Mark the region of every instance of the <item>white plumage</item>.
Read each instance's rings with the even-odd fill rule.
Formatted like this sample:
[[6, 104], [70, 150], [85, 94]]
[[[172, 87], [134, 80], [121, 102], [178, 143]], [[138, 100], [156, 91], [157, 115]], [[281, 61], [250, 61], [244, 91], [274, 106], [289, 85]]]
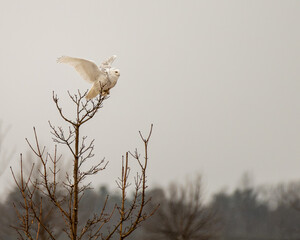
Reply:
[[57, 63], [65, 63], [73, 66], [83, 79], [93, 84], [92, 88], [91, 88], [86, 96], [87, 99], [91, 99], [95, 97], [101, 93], [102, 96], [105, 96], [110, 93], [110, 89], [115, 86], [120, 75], [119, 69], [113, 68], [112, 69], [111, 65], [116, 58], [115, 54], [109, 58], [102, 62], [99, 68], [94, 62], [83, 59], [64, 56], [58, 58]]

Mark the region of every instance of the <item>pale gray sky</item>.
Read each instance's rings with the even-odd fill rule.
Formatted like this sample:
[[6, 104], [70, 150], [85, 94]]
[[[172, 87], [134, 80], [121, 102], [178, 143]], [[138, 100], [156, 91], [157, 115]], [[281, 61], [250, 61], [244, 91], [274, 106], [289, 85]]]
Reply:
[[[0, 1], [0, 25], [1, 119], [8, 125], [12, 125], [6, 144], [8, 148], [15, 147], [17, 151], [10, 164], [16, 166], [19, 152], [27, 152], [24, 137], [32, 138], [32, 126], [36, 126], [41, 139], [48, 145], [50, 138], [47, 120], [59, 125], [58, 114], [51, 99], [53, 90], [57, 92], [66, 109], [70, 108], [67, 91], [84, 90], [90, 87], [70, 66], [55, 63], [60, 55], [86, 58], [98, 63], [115, 53], [118, 57], [114, 65], [122, 70], [118, 85], [111, 91], [111, 97], [105, 102], [103, 110], [84, 128], [84, 134], [96, 139], [96, 157], [101, 158], [105, 156], [110, 162], [107, 170], [92, 182], [109, 184], [112, 188], [120, 170], [121, 155], [139, 145], [138, 130], [148, 131], [150, 123], [154, 123], [154, 131], [150, 146], [149, 184], [153, 186], [161, 185], [165, 186], [173, 180], [184, 181], [186, 176], [199, 173], [203, 174], [206, 192], [216, 192], [225, 186], [234, 187], [244, 171], [252, 171], [256, 184], [295, 180], [300, 179], [300, 109], [299, 105], [300, 93], [300, 1], [199, 1], [177, 1], [173, 0], [151, 1], [132, 0], [126, 1], [37, 1]], [[0, 180], [3, 186], [12, 178], [7, 170]]]

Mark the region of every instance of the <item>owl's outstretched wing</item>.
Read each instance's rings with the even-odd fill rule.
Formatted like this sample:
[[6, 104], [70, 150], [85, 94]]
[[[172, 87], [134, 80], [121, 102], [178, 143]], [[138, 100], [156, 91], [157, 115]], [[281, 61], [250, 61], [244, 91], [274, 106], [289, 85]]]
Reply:
[[114, 55], [110, 57], [105, 60], [101, 63], [100, 68], [103, 69], [111, 68], [111, 65], [116, 58], [116, 55]]
[[65, 63], [70, 65], [73, 66], [83, 79], [91, 83], [93, 83], [97, 80], [100, 75], [103, 75], [104, 77], [104, 73], [100, 71], [96, 64], [93, 62], [83, 59], [70, 57], [66, 56], [61, 56], [63, 57], [58, 58], [57, 62], [60, 63]]

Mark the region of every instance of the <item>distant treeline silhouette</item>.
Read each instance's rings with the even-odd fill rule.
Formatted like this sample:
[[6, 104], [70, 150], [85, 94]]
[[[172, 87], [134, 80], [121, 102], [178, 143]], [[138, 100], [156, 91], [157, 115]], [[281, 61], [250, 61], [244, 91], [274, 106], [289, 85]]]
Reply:
[[[289, 240], [300, 239], [300, 195], [299, 188], [300, 184], [282, 184], [275, 187], [268, 187], [260, 188], [248, 186], [243, 188], [239, 188], [231, 193], [220, 192], [214, 195], [209, 203], [203, 204], [200, 179], [198, 179], [186, 185], [180, 185], [172, 184], [169, 189], [158, 188], [149, 190], [148, 194], [152, 199], [150, 203], [154, 205], [159, 203], [160, 207], [152, 218], [150, 218], [141, 225], [130, 239], [158, 240], [163, 239], [203, 240], [208, 239], [231, 240]], [[108, 212], [114, 207], [115, 203], [120, 203], [122, 199], [119, 195], [110, 193], [107, 187], [102, 186], [98, 189], [90, 190], [87, 193], [82, 199], [80, 206], [82, 212], [78, 219], [85, 219], [93, 215], [96, 209], [101, 209], [105, 202], [106, 196], [109, 195], [110, 199], [106, 208]], [[14, 209], [13, 202], [21, 201], [18, 190], [16, 187], [7, 197], [5, 202], [0, 205], [0, 240], [6, 240], [17, 239], [17, 235], [14, 229], [9, 227], [17, 221], [16, 213]], [[49, 223], [56, 220], [55, 215], [49, 216]], [[48, 239], [41, 234], [40, 239]], [[112, 223], [117, 220], [119, 219], [112, 219]], [[153, 207], [149, 204], [149, 208]]]

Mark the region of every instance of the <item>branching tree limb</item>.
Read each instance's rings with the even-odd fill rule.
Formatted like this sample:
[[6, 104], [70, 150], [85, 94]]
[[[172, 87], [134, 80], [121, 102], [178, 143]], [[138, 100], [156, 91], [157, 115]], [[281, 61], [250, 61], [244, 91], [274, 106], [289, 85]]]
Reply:
[[[23, 169], [23, 161], [21, 156], [21, 168], [20, 179], [17, 178], [13, 170], [11, 169], [15, 182], [22, 196], [23, 201], [14, 206], [19, 220], [19, 225], [13, 226], [18, 233], [21, 239], [48, 239], [57, 240], [63, 231], [66, 238], [73, 240], [90, 239], [108, 240], [117, 235], [123, 240], [127, 237], [145, 220], [154, 214], [156, 208], [149, 212], [145, 212], [145, 207], [149, 201], [146, 197], [146, 172], [148, 161], [148, 145], [152, 132], [153, 125], [151, 125], [150, 132], [145, 139], [140, 131], [139, 133], [144, 145], [145, 159], [141, 159], [136, 149], [134, 154], [128, 151], [122, 159], [122, 167], [121, 176], [117, 182], [121, 192], [121, 205], [116, 204], [110, 212], [105, 209], [110, 198], [106, 198], [103, 208], [85, 220], [79, 218], [79, 203], [90, 184], [85, 183], [85, 179], [98, 173], [106, 168], [108, 163], [103, 158], [99, 163], [83, 171], [82, 168], [86, 162], [94, 156], [94, 140], [87, 142], [87, 136], [81, 137], [81, 126], [91, 120], [102, 106], [103, 101], [107, 98], [100, 95], [93, 100], [85, 100], [86, 92], [82, 95], [79, 91], [73, 95], [68, 92], [69, 96], [75, 107], [75, 115], [72, 119], [66, 115], [59, 103], [57, 95], [53, 92], [53, 100], [61, 118], [69, 124], [66, 132], [63, 127], [49, 124], [54, 143], [66, 145], [73, 159], [73, 173], [66, 173], [64, 180], [60, 174], [59, 160], [63, 157], [57, 153], [57, 146], [55, 145], [53, 153], [46, 152], [46, 147], [41, 147], [35, 127], [34, 130], [34, 145], [27, 138], [26, 140], [30, 148], [38, 159], [39, 169], [33, 164], [29, 175], [25, 176]], [[126, 195], [130, 184], [128, 179], [130, 174], [129, 159], [130, 155], [136, 160], [140, 169], [135, 179], [135, 193], [131, 203]], [[115, 223], [111, 220], [118, 214], [120, 219]], [[51, 217], [59, 217], [60, 221], [51, 221]], [[32, 173], [37, 171], [38, 175]]]

